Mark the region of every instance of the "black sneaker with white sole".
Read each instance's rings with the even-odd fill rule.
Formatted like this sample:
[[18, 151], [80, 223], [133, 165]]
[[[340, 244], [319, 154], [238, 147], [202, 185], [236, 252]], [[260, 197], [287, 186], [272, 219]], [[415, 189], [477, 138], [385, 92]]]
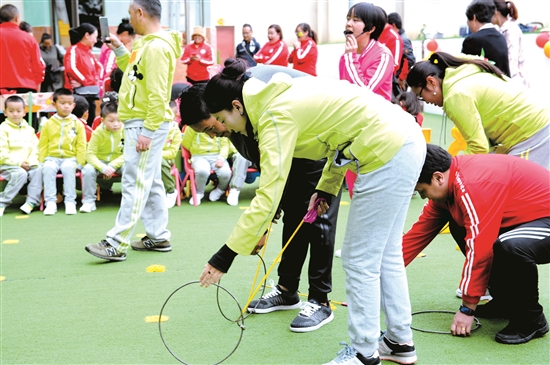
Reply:
[[107, 241], [103, 239], [100, 243], [96, 244], [90, 244], [85, 247], [86, 251], [92, 255], [105, 260], [112, 261], [122, 261], [126, 260], [126, 253], [120, 252]]
[[247, 308], [248, 312], [262, 314], [280, 310], [291, 310], [300, 308], [302, 304], [300, 300], [297, 292], [290, 294], [281, 289], [278, 284], [272, 288], [271, 292], [263, 296], [258, 300], [252, 301]]
[[321, 304], [314, 299], [310, 299], [309, 301], [304, 303], [299, 314], [292, 322], [289, 329], [293, 332], [308, 332], [316, 330], [333, 320], [334, 316], [330, 307], [330, 303], [326, 306]]
[[415, 348], [411, 340], [411, 344], [400, 344], [388, 339], [384, 334], [379, 341], [379, 350], [378, 348], [380, 359], [383, 360], [392, 361], [401, 364], [412, 364], [416, 362], [417, 358]]

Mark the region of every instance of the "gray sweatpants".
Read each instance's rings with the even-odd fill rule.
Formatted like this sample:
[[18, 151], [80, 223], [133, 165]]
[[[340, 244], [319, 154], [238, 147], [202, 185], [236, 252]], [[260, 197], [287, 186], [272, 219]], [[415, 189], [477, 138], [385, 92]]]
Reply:
[[550, 170], [550, 124], [549, 124], [534, 135], [528, 139], [514, 146], [508, 153], [509, 155], [513, 155], [536, 163], [545, 168]]
[[407, 280], [402, 251], [402, 234], [409, 204], [425, 158], [426, 144], [420, 128], [410, 128], [411, 132], [403, 146], [391, 160], [383, 166], [372, 172], [358, 175], [354, 188], [342, 251], [342, 264], [345, 272], [346, 292], [349, 312], [348, 317], [348, 330], [352, 347], [365, 356], [371, 356], [378, 347], [378, 341], [380, 334], [380, 309], [384, 311], [387, 330], [387, 338], [402, 343], [412, 341], [411, 320], [411, 310]]
[[4, 190], [0, 194], [0, 207], [7, 207], [25, 184], [29, 181], [27, 188], [27, 197], [26, 202], [33, 203], [35, 206], [40, 204], [40, 197], [42, 190], [42, 167], [40, 166], [33, 168], [27, 171], [18, 166], [4, 165], [0, 165], [0, 176], [8, 181], [8, 182]]
[[143, 120], [131, 120], [125, 122], [124, 167], [122, 178], [122, 196], [121, 205], [116, 218], [115, 226], [107, 234], [107, 241], [121, 252], [127, 252], [135, 226], [140, 216], [145, 227], [146, 235], [154, 242], [160, 242], [170, 240], [171, 233], [167, 230], [168, 212], [166, 205], [166, 195], [161, 176], [161, 168], [162, 152], [169, 130], [169, 122], [165, 122], [155, 132], [148, 151], [142, 152], [136, 152], [136, 144], [143, 128]]

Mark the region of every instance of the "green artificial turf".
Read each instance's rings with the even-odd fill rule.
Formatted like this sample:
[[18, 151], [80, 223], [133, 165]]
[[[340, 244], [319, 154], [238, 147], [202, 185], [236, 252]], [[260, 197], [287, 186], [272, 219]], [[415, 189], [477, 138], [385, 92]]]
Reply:
[[[178, 364], [177, 360], [167, 351], [159, 335], [158, 323], [146, 323], [146, 316], [158, 316], [167, 297], [182, 284], [197, 280], [206, 261], [225, 241], [243, 210], [253, 196], [257, 182], [243, 190], [239, 207], [232, 207], [222, 202], [211, 203], [206, 198], [199, 207], [191, 207], [186, 200], [169, 211], [173, 251], [169, 253], [129, 251], [126, 262], [107, 263], [88, 254], [84, 249], [85, 244], [98, 242], [113, 225], [118, 208], [117, 201], [98, 201], [98, 210], [89, 214], [65, 215], [62, 203], [56, 216], [45, 216], [37, 210], [27, 217], [17, 210], [24, 198], [19, 196], [0, 219], [1, 241], [18, 240], [15, 244], [1, 243], [1, 275], [6, 278], [1, 283], [1, 364]], [[162, 324], [164, 337], [176, 355], [191, 364], [208, 364], [221, 360], [233, 350], [241, 334], [240, 327], [224, 318], [217, 306], [218, 297], [223, 314], [234, 320], [238, 315], [238, 305], [226, 292], [191, 284], [174, 293], [162, 313], [170, 318]], [[244, 322], [245, 327], [239, 347], [225, 364], [320, 364], [335, 358], [341, 340], [349, 342], [347, 331], [347, 308], [336, 304], [335, 319], [317, 331], [301, 334], [289, 332], [289, 325], [299, 310], [249, 316]], [[494, 342], [494, 334], [506, 325], [506, 321], [483, 319], [481, 328], [468, 339], [413, 331], [420, 364], [548, 364], [550, 360], [550, 335], [515, 347]], [[464, 258], [448, 234], [441, 234], [425, 251], [426, 256], [415, 260], [407, 269], [412, 310], [457, 310], [461, 302], [455, 295]], [[239, 256], [220, 283], [245, 306], [258, 264], [258, 258]], [[413, 316], [413, 326], [444, 331], [450, 326], [452, 315], [423, 314]], [[345, 301], [344, 275], [339, 258], [334, 260], [332, 301]], [[281, 248], [281, 224], [273, 226], [265, 258], [268, 269]], [[541, 305], [549, 309], [549, 265], [539, 266]], [[340, 209], [336, 249], [341, 247], [349, 208], [347, 191]], [[432, 142], [437, 142], [442, 117], [427, 115], [423, 126], [432, 128]], [[412, 198], [406, 228], [415, 221], [424, 202], [417, 196]], [[303, 271], [300, 293], [307, 294], [307, 264]], [[165, 265], [166, 272], [146, 272], [149, 265]], [[139, 222], [134, 234], [144, 234], [143, 226]], [[277, 281], [276, 267], [268, 278]]]

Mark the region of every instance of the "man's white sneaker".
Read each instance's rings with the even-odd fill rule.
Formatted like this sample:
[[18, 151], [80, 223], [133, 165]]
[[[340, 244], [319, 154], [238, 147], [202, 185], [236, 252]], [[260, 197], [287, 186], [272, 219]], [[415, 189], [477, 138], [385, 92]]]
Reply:
[[169, 209], [175, 206], [177, 196], [177, 192], [175, 190], [174, 192], [166, 194], [166, 201], [167, 209]]
[[0, 207], [0, 217], [3, 216], [5, 209], [5, 207]]
[[[196, 196], [197, 203], [196, 206], [200, 205], [201, 201], [204, 196], [204, 194], [201, 194], [197, 193]], [[194, 202], [195, 199], [192, 196], [189, 200], [189, 202], [191, 205], [195, 205]]]
[[47, 201], [46, 206], [43, 212], [44, 215], [54, 215], [57, 211], [57, 204], [54, 202], [48, 202]]
[[94, 203], [85, 203], [80, 207], [79, 211], [82, 213], [89, 213], [96, 210], [96, 204]]
[[73, 215], [77, 213], [76, 208], [76, 207], [75, 203], [65, 203], [65, 214], [68, 215]]
[[35, 207], [35, 204], [28, 202], [27, 202], [21, 206], [20, 209], [20, 210], [26, 214], [30, 214]]
[[232, 206], [236, 206], [238, 205], [240, 190], [239, 190], [235, 188], [231, 188], [229, 193], [227, 197], [227, 203]]
[[211, 202], [218, 201], [221, 197], [221, 196], [225, 194], [225, 191], [218, 188], [216, 188], [210, 192], [209, 199]]

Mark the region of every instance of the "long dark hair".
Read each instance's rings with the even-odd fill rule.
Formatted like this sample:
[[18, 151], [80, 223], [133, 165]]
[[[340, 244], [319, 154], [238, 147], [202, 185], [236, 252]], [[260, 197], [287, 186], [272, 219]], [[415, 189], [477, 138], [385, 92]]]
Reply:
[[375, 30], [370, 34], [370, 38], [377, 40], [381, 34], [387, 22], [387, 16], [384, 10], [377, 6], [370, 3], [361, 2], [352, 6], [349, 10], [347, 15], [348, 19], [353, 15], [358, 18], [362, 20], [365, 25], [363, 32], [369, 32], [374, 26]]
[[301, 28], [309, 37], [311, 37], [314, 42], [317, 43], [317, 36], [315, 31], [313, 31], [309, 25], [310, 24], [305, 23], [302, 23], [298, 24], [297, 28]]
[[484, 60], [478, 59], [464, 59], [456, 57], [444, 52], [434, 52], [428, 60], [417, 62], [410, 71], [407, 78], [408, 85], [412, 87], [426, 87], [426, 78], [429, 76], [435, 76], [442, 80], [444, 79], [447, 67], [456, 68], [466, 64], [473, 64], [477, 66], [483, 71], [494, 74], [502, 79], [506, 81], [501, 70]]
[[244, 106], [242, 93], [243, 85], [250, 77], [247, 72], [247, 65], [245, 61], [241, 59], [229, 58], [224, 62], [224, 69], [219, 73], [211, 78], [206, 87], [204, 94], [204, 100], [210, 113], [216, 113], [222, 110], [232, 110], [232, 104], [233, 100], [239, 100]]

